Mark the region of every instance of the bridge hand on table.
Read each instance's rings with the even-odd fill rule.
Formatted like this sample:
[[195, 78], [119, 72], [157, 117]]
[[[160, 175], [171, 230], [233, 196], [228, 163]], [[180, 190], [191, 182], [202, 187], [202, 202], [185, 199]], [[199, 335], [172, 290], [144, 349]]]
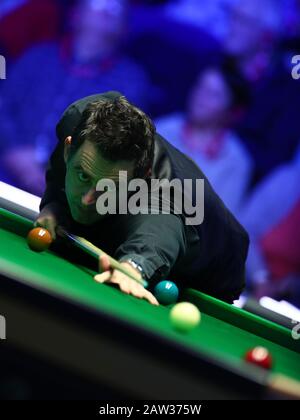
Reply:
[[[130, 294], [136, 297], [141, 299], [145, 299], [149, 302], [154, 305], [159, 305], [157, 300], [150, 291], [144, 288], [144, 286], [135, 281], [116, 269], [112, 269], [110, 264], [109, 259], [106, 255], [102, 255], [99, 259], [99, 270], [104, 272], [97, 274], [94, 278], [94, 280], [100, 283], [111, 283], [119, 285], [120, 290], [127, 294]], [[130, 264], [126, 262], [120, 263], [130, 272], [136, 276], [138, 274], [141, 278], [141, 274], [136, 270]]]

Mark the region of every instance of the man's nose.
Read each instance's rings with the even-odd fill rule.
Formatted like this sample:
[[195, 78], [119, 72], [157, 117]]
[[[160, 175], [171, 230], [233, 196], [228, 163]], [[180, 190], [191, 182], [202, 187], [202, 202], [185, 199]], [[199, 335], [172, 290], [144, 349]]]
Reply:
[[86, 193], [82, 196], [82, 205], [87, 206], [91, 205], [95, 203], [97, 198], [96, 190], [97, 189], [93, 188]]

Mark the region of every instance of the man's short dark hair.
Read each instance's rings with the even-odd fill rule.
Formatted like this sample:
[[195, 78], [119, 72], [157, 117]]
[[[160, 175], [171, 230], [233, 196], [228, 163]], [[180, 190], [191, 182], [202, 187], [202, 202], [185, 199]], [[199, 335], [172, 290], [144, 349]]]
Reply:
[[89, 141], [95, 144], [104, 159], [111, 161], [126, 160], [135, 162], [134, 176], [144, 178], [147, 172], [152, 165], [153, 160], [155, 127], [152, 121], [146, 114], [136, 107], [128, 102], [124, 96], [120, 96], [110, 101], [104, 100], [98, 100], [89, 104], [84, 111], [80, 121], [73, 133], [73, 138], [71, 150], [71, 157], [85, 141]]

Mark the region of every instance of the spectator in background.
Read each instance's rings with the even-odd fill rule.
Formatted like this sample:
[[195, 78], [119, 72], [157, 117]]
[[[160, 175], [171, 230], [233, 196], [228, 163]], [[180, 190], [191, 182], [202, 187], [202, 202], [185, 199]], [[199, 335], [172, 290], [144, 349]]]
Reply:
[[299, 135], [299, 123], [300, 113], [298, 104], [300, 95], [300, 84], [291, 77], [292, 64], [284, 62], [284, 55], [279, 53], [278, 44], [282, 36], [281, 20], [283, 3], [276, 0], [237, 0], [236, 4], [231, 8], [228, 34], [224, 41], [224, 49], [232, 58], [250, 84], [252, 93], [248, 111], [240, 125], [238, 131], [251, 153], [256, 166], [255, 181], [257, 181], [274, 169], [278, 164], [291, 160], [297, 147]]
[[[151, 88], [146, 73], [138, 64], [125, 56], [122, 52], [121, 43], [126, 31], [127, 3], [123, 0], [80, 0], [72, 11], [71, 30], [60, 43], [39, 44], [25, 53], [10, 71], [7, 79], [3, 85], [2, 95], [3, 99], [0, 126], [2, 153], [2, 164], [13, 184], [33, 193], [42, 194], [44, 186], [44, 166], [54, 145], [55, 139], [54, 127], [64, 109], [71, 103], [81, 97], [112, 89], [122, 91], [131, 102], [146, 110]], [[17, 167], [15, 162], [19, 162]]]
[[[250, 236], [250, 246], [247, 264], [248, 275], [254, 294], [258, 297], [265, 295], [276, 295], [276, 290], [283, 289], [282, 285], [287, 286], [285, 279], [291, 275], [299, 275], [300, 247], [296, 245], [299, 241], [298, 231], [300, 226], [299, 209], [300, 191], [299, 187], [300, 169], [300, 148], [292, 162], [280, 166], [262, 182], [257, 186], [247, 201], [240, 215], [240, 220], [247, 230]], [[275, 287], [276, 281], [279, 287]]]
[[278, 0], [236, 0], [228, 10], [228, 27], [227, 34], [223, 41], [225, 50], [230, 55], [236, 59], [236, 64], [247, 79], [254, 82], [261, 78], [269, 68], [276, 44], [280, 37], [281, 33], [281, 20], [282, 12]]
[[38, 42], [47, 41], [55, 39], [58, 35], [60, 19], [59, 14], [59, 3], [55, 0], [2, 0], [0, 4], [0, 39], [1, 45], [5, 50], [7, 58], [11, 60], [20, 56], [25, 50], [25, 49]]
[[176, 20], [190, 23], [191, 25], [198, 26], [205, 29], [218, 39], [222, 39], [226, 32], [227, 28], [227, 22], [226, 7], [230, 6], [235, 0], [201, 0], [201, 2], [198, 0], [178, 0], [174, 2], [168, 2], [166, 5], [166, 14]]
[[[203, 68], [209, 65], [218, 65], [221, 60], [221, 45], [210, 32], [210, 25], [198, 26], [187, 20], [174, 17], [172, 13], [168, 13], [169, 7], [176, 6], [177, 2], [160, 1], [150, 1], [140, 3], [147, 3], [132, 8], [130, 16], [130, 31], [127, 48], [131, 55], [143, 63], [149, 71], [157, 89], [154, 93], [154, 99], [150, 111], [153, 119], [182, 109], [185, 105], [187, 92], [191, 89], [192, 83]], [[205, 10], [210, 3], [208, 0], [198, 1], [197, 9]]]
[[207, 68], [200, 74], [190, 94], [185, 112], [177, 113], [163, 117], [156, 121], [157, 131], [168, 139], [176, 147], [190, 156], [206, 174], [214, 189], [233, 213], [237, 215], [246, 192], [251, 175], [252, 164], [247, 152], [238, 136], [231, 129], [232, 124], [246, 102], [247, 94], [242, 79], [234, 71], [224, 67]]
[[298, 38], [300, 34], [300, 1], [298, 0], [283, 0], [284, 2], [284, 32], [285, 38], [289, 39], [294, 38]]
[[264, 292], [277, 297], [283, 297], [300, 307], [300, 196], [297, 203], [286, 217], [276, 226], [262, 238], [261, 244], [261, 248], [269, 270], [270, 276], [269, 281], [264, 285]]
[[2, 18], [16, 9], [17, 9], [28, 1], [29, 0], [2, 0], [0, 7], [0, 19], [2, 19]]

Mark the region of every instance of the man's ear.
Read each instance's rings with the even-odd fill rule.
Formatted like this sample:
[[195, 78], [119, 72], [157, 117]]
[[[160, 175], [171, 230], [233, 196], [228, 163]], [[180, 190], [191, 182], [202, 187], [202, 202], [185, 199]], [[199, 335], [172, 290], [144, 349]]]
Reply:
[[64, 142], [64, 160], [66, 164], [68, 159], [69, 158], [70, 152], [72, 142], [72, 138], [73, 137], [70, 136], [66, 137], [66, 138]]

